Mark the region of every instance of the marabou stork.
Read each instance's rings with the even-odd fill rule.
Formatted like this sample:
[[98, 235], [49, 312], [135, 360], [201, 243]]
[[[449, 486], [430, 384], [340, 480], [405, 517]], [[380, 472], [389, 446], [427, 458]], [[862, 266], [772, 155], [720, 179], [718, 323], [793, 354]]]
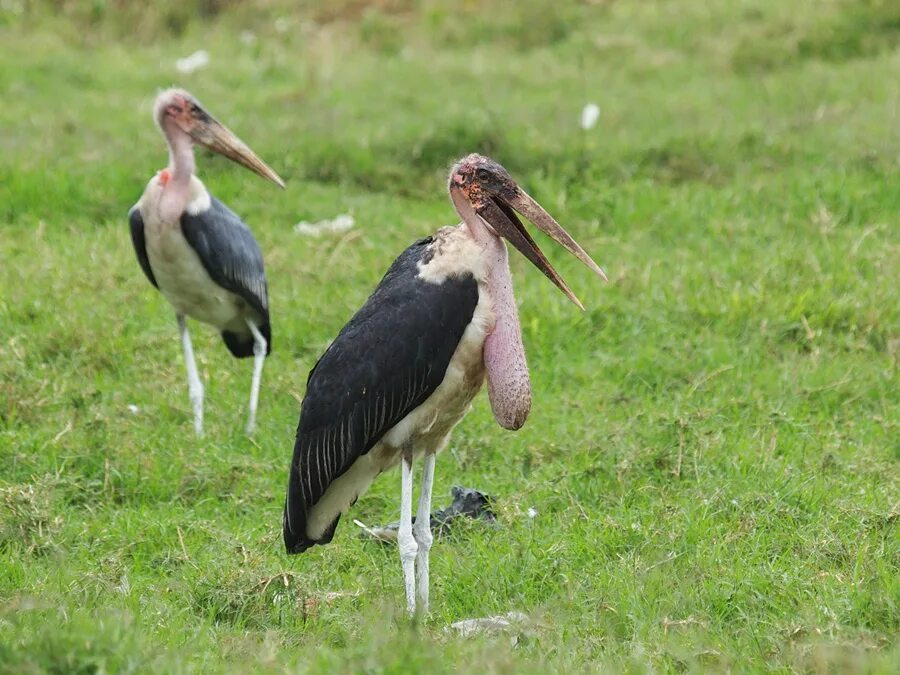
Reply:
[[[414, 243], [398, 257], [362, 308], [352, 317], [309, 374], [296, 437], [283, 518], [283, 535], [287, 553], [300, 553], [314, 545], [330, 543], [340, 518], [379, 474], [402, 460], [401, 510], [398, 540], [408, 611], [415, 612], [417, 595], [422, 611], [428, 608], [431, 495], [436, 454], [447, 444], [451, 430], [463, 418], [486, 376], [494, 418], [505, 428], [515, 430], [523, 426], [531, 406], [530, 383], [509, 268], [505, 237], [578, 306], [584, 308], [538, 247], [512, 209], [519, 212], [604, 279], [606, 275], [570, 235], [493, 160], [473, 153], [459, 161], [450, 171], [449, 195], [463, 222]], [[412, 460], [424, 455], [422, 484], [415, 525], [412, 516]], [[416, 590], [413, 560], [417, 563], [418, 584]]]
[[159, 289], [175, 310], [185, 357], [195, 430], [198, 436], [203, 433], [203, 386], [198, 375], [186, 322], [187, 316], [212, 325], [219, 330], [226, 345], [236, 358], [254, 356], [247, 433], [254, 429], [263, 361], [271, 350], [271, 334], [266, 281], [261, 250], [247, 225], [225, 205], [212, 196], [195, 174], [195, 164], [192, 146], [198, 144], [227, 157], [283, 188], [284, 184], [278, 175], [229, 130], [212, 117], [190, 93], [180, 89], [170, 89], [158, 94], [154, 107], [154, 119], [163, 132], [169, 147], [169, 165], [150, 180], [141, 198], [129, 212], [131, 236], [140, 266], [151, 283]]

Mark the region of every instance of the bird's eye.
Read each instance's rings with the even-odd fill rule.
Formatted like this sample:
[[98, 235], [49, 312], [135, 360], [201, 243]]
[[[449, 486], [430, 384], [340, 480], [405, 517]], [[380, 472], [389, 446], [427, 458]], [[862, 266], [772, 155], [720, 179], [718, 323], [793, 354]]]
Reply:
[[487, 169], [483, 168], [478, 168], [476, 172], [476, 176], [478, 180], [483, 182], [488, 180], [491, 175]]

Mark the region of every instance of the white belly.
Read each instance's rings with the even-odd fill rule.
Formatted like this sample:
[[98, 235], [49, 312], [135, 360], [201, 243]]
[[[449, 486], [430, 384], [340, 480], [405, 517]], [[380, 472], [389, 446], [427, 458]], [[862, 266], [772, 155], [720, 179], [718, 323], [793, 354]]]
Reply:
[[151, 267], [160, 290], [177, 312], [212, 325], [221, 330], [236, 323], [240, 326], [240, 320], [247, 307], [243, 299], [217, 285], [205, 270], [198, 256], [185, 239], [181, 231], [180, 224], [150, 224], [145, 221], [145, 235], [147, 252]]
[[472, 320], [466, 329], [452, 357], [442, 382], [425, 401], [384, 434], [381, 440], [366, 454], [357, 459], [347, 472], [333, 482], [311, 510], [307, 521], [307, 535], [318, 540], [339, 513], [345, 513], [352, 503], [367, 490], [372, 481], [382, 472], [399, 463], [403, 447], [410, 445], [415, 456], [438, 453], [447, 445], [450, 433], [471, 408], [471, 403], [483, 384], [485, 370], [483, 354], [484, 342], [494, 323], [492, 303], [485, 287], [479, 283], [479, 299]]
[[[196, 253], [184, 237], [178, 219], [168, 223], [161, 215], [160, 202], [163, 195], [163, 185], [158, 174], [149, 181], [137, 205], [144, 223], [144, 236], [148, 259], [159, 289], [177, 312], [214, 326], [220, 330], [247, 331], [244, 317], [255, 318], [257, 313], [240, 297], [218, 286], [207, 273]], [[200, 180], [191, 176], [191, 200], [187, 206], [188, 213], [197, 213], [210, 207], [210, 196]]]

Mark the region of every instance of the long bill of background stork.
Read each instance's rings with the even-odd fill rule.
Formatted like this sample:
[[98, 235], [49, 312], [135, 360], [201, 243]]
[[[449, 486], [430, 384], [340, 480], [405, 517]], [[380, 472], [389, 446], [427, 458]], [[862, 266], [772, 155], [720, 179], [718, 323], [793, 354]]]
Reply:
[[[603, 272], [568, 233], [533, 199], [517, 185], [503, 167], [487, 157], [472, 154], [459, 161], [450, 172], [450, 197], [463, 222], [414, 243], [395, 261], [369, 299], [342, 330], [309, 374], [293, 453], [283, 519], [283, 536], [288, 553], [301, 553], [313, 545], [331, 542], [340, 517], [381, 472], [398, 463], [402, 463], [400, 527], [397, 533], [409, 612], [428, 609], [431, 494], [436, 454], [447, 444], [450, 432], [468, 411], [486, 376], [491, 406], [499, 425], [514, 430], [523, 426], [531, 406], [531, 390], [504, 239], [510, 242], [577, 305], [582, 306], [531, 237], [515, 213], [520, 213], [605, 280]], [[412, 518], [412, 461], [421, 454], [425, 459], [417, 519]]]
[[154, 119], [164, 134], [169, 148], [169, 165], [150, 180], [141, 198], [129, 212], [131, 236], [140, 266], [151, 283], [159, 289], [175, 310], [183, 346], [196, 434], [203, 435], [203, 387], [198, 374], [186, 321], [187, 316], [212, 325], [219, 330], [226, 345], [236, 358], [254, 357], [247, 428], [248, 434], [254, 429], [263, 362], [272, 349], [267, 288], [262, 253], [249, 228], [238, 216], [211, 195], [195, 175], [194, 144], [198, 144], [233, 160], [283, 188], [284, 181], [234, 134], [211, 116], [192, 95], [182, 89], [169, 89], [159, 94], [154, 105]]

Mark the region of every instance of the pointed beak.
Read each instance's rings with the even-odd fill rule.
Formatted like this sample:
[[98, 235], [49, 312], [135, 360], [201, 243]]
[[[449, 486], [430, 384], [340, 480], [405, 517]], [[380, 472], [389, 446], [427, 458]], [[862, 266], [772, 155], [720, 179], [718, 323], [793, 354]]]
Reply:
[[285, 188], [283, 180], [241, 140], [231, 131], [212, 117], [207, 115], [208, 119], [195, 124], [190, 134], [194, 142], [228, 158], [233, 161], [247, 168], [280, 187]]
[[552, 216], [521, 188], [516, 186], [503, 194], [491, 197], [483, 206], [476, 211], [495, 231], [499, 235], [506, 238], [529, 260], [540, 270], [574, 303], [583, 311], [584, 307], [565, 282], [555, 270], [517, 216], [514, 210], [532, 222], [535, 226], [573, 254], [577, 258], [606, 282], [607, 278], [603, 271], [584, 250], [559, 224]]

